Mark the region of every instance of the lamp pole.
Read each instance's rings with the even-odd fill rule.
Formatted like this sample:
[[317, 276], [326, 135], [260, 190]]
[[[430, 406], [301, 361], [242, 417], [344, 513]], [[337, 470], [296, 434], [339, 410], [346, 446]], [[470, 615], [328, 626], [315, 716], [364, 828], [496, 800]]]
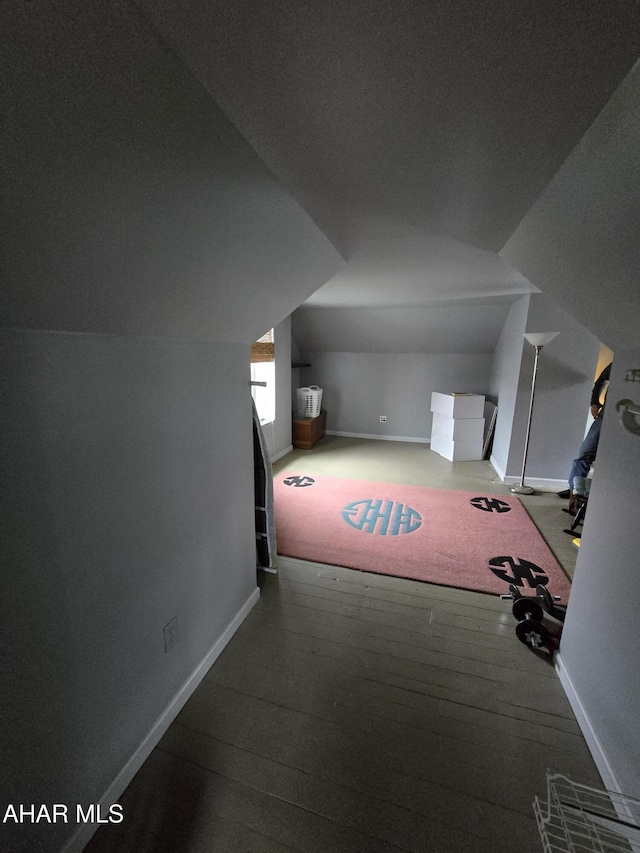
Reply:
[[535, 490], [524, 482], [529, 445], [533, 409], [538, 368], [539, 355], [544, 345], [550, 342], [558, 333], [529, 333], [524, 335], [525, 339], [535, 347], [535, 354], [530, 399], [526, 432], [521, 476], [519, 484], [515, 484], [510, 487], [510, 491], [517, 494], [524, 494], [528, 495], [533, 494]]
[[529, 446], [530, 434], [536, 382], [538, 367], [539, 353], [543, 346], [535, 345], [535, 355], [528, 418], [526, 432], [521, 476], [519, 484], [515, 484], [509, 488], [513, 493], [522, 494], [534, 494], [534, 489], [524, 483], [525, 472]]

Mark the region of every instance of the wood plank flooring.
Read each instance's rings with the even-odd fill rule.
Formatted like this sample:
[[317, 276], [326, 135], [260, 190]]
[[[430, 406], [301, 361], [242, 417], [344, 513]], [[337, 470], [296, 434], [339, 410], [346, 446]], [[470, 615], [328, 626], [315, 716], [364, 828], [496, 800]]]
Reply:
[[508, 606], [495, 597], [281, 558], [279, 576], [263, 575], [262, 597], [120, 801], [128, 818], [122, 827], [101, 827], [88, 851], [339, 851], [521, 851], [541, 849], [531, 807], [535, 794], [544, 794], [547, 766], [599, 785], [595, 767], [546, 653], [535, 654], [516, 640]]
[[468, 851], [480, 853], [526, 853], [542, 850], [532, 811], [533, 797], [545, 794], [546, 768], [568, 773], [590, 784], [602, 784], [546, 651], [535, 653], [516, 640], [509, 603], [491, 596], [280, 557], [277, 576], [260, 574], [261, 598], [123, 796], [125, 824], [102, 827], [87, 848], [90, 853], [181, 851], [185, 853], [322, 853], [410, 853]]

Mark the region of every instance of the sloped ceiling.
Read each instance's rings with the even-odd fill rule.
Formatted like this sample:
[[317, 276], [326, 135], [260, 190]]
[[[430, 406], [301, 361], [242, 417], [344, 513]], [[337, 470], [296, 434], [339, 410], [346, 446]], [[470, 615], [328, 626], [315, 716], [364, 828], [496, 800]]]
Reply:
[[640, 340], [640, 64], [637, 63], [578, 145], [559, 170], [545, 191], [532, 207], [500, 253], [537, 281], [544, 290], [551, 289], [562, 306], [613, 350], [638, 348]]
[[433, 304], [413, 308], [405, 307], [320, 308], [304, 305], [294, 312], [292, 319], [292, 335], [303, 353], [320, 352], [493, 354], [511, 305], [506, 300], [501, 299], [486, 303], [456, 301], [451, 304]]
[[528, 279], [496, 256], [640, 55], [640, 7], [636, 0], [539, 0], [467, 2], [448, 0], [324, 0], [312, 4], [291, 0], [136, 0], [170, 47], [182, 58], [266, 163], [345, 257], [349, 265], [310, 298], [309, 304], [328, 308], [426, 305], [435, 301], [475, 298], [488, 304], [498, 295], [508, 300], [538, 288], [534, 275]]
[[342, 270], [307, 300], [306, 305], [329, 307], [397, 306], [399, 301], [408, 308], [458, 300], [490, 301], [498, 297], [522, 295], [531, 291], [532, 287], [529, 281], [493, 252], [483, 251], [447, 238], [426, 234], [409, 236], [406, 232], [399, 236], [370, 228], [354, 248], [347, 267]]
[[314, 3], [279, 0], [139, 0], [167, 41], [188, 64], [256, 150], [349, 257], [362, 225], [395, 223], [446, 236], [488, 250], [499, 250], [562, 162], [592, 122], [640, 52], [640, 20], [636, 0], [564, 0], [486, 0], [480, 3], [439, 0], [324, 0]]
[[181, 61], [159, 41], [156, 30], [125, 0], [91, 3], [80, 0], [48, 0], [39, 4], [8, 0], [0, 5], [0, 33], [4, 60], [0, 68], [0, 283], [0, 326], [91, 333], [163, 335], [250, 343], [287, 315], [345, 264], [343, 259], [312, 220], [281, 184]]

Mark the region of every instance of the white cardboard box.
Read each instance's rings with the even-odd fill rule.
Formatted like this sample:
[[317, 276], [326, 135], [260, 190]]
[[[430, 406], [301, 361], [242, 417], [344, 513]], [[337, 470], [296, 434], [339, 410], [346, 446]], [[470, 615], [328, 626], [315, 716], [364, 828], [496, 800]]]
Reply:
[[432, 416], [432, 441], [434, 436], [441, 436], [456, 441], [462, 440], [465, 441], [482, 440], [484, 435], [484, 427], [485, 423], [484, 418], [451, 418], [436, 412]]
[[485, 397], [483, 395], [469, 394], [456, 394], [450, 393], [432, 392], [431, 405], [431, 411], [452, 418], [483, 418]]
[[465, 461], [478, 460], [482, 459], [483, 440], [453, 440], [441, 435], [432, 435], [430, 448], [438, 454], [451, 461]]

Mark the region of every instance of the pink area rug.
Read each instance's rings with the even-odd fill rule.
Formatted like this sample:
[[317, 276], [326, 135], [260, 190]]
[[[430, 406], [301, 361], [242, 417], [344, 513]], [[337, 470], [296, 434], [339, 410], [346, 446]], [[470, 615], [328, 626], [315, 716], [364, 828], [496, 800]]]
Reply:
[[512, 496], [434, 489], [417, 486], [348, 480], [330, 477], [283, 473], [274, 478], [274, 490], [277, 544], [281, 555], [372, 572], [490, 593], [506, 593], [510, 584], [516, 584], [525, 594], [541, 583], [566, 603], [570, 582], [518, 499]]

